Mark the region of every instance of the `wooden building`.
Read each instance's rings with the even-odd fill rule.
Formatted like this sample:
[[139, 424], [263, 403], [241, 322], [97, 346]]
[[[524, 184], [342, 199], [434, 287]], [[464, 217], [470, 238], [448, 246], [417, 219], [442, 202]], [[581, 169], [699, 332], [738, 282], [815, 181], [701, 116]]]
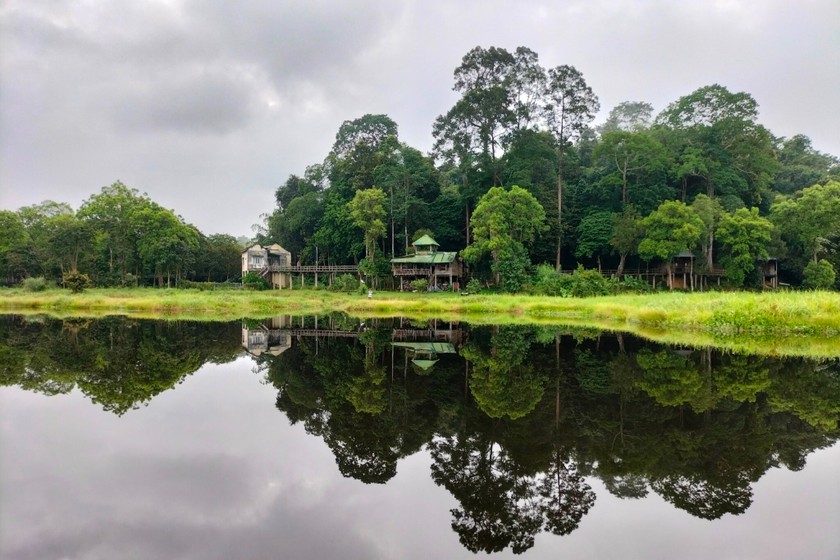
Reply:
[[779, 287], [778, 268], [778, 259], [774, 257], [769, 257], [765, 260], [761, 260], [760, 264], [762, 283], [762, 289], [775, 289]]
[[461, 263], [456, 252], [446, 252], [438, 250], [439, 244], [427, 234], [412, 243], [415, 250], [415, 255], [390, 259], [393, 275], [399, 280], [400, 292], [410, 288], [410, 282], [419, 279], [426, 279], [430, 290], [458, 290], [462, 271]]
[[278, 316], [255, 326], [243, 324], [242, 329], [242, 345], [246, 351], [255, 356], [266, 354], [278, 356], [292, 346], [292, 338], [289, 331], [292, 320], [291, 316]]
[[242, 252], [242, 275], [252, 272], [257, 273], [268, 281], [272, 288], [280, 289], [292, 287], [292, 274], [288, 270], [291, 265], [291, 253], [277, 244], [264, 247], [256, 244], [249, 247]]

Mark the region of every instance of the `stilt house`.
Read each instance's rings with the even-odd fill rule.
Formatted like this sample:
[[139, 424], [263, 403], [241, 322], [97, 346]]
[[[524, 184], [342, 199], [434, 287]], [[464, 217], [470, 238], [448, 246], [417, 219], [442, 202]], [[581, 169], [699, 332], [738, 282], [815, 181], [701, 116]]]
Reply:
[[266, 247], [255, 244], [242, 251], [242, 276], [250, 272], [254, 272], [260, 275], [268, 281], [272, 288], [281, 289], [291, 287], [292, 277], [291, 272], [281, 270], [291, 266], [291, 253], [276, 243]]
[[400, 291], [410, 288], [410, 282], [419, 279], [428, 279], [429, 290], [458, 290], [462, 268], [456, 252], [446, 252], [438, 250], [439, 244], [427, 234], [411, 243], [415, 250], [415, 255], [391, 259], [393, 275], [399, 279]]

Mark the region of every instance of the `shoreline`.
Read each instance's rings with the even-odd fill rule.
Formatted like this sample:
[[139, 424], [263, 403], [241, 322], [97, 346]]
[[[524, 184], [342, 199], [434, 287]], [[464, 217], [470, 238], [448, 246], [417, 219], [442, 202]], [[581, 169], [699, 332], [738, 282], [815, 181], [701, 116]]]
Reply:
[[497, 294], [464, 296], [448, 293], [426, 294], [378, 292], [370, 299], [365, 295], [330, 292], [321, 290], [292, 290], [257, 292], [233, 290], [212, 292], [184, 289], [112, 289], [98, 288], [76, 295], [60, 289], [29, 293], [18, 289], [0, 290], [0, 314], [44, 314], [60, 318], [122, 315], [137, 318], [173, 320], [224, 321], [285, 315], [325, 314], [337, 311], [364, 318], [403, 316], [419, 320], [436, 319], [495, 325], [522, 324], [584, 327], [632, 334], [660, 342], [692, 346], [714, 346], [737, 352], [832, 357], [840, 356], [840, 292], [748, 292], [662, 293], [581, 298]]

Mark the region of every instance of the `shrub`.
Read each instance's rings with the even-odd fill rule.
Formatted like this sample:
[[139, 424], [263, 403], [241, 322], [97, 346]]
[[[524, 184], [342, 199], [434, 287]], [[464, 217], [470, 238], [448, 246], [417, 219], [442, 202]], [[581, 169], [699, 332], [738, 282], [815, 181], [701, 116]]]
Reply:
[[359, 288], [360, 284], [359, 280], [354, 276], [350, 274], [344, 274], [336, 277], [331, 286], [330, 289], [334, 291], [349, 292], [355, 291]]
[[587, 297], [608, 295], [612, 292], [613, 283], [596, 270], [585, 270], [580, 264], [571, 277], [571, 284], [568, 295], [575, 297]]
[[47, 280], [43, 277], [31, 277], [29, 278], [25, 278], [22, 282], [22, 286], [24, 290], [32, 292], [38, 292], [46, 290], [47, 286]]
[[805, 268], [803, 272], [803, 287], [810, 289], [817, 289], [826, 290], [830, 289], [834, 286], [836, 275], [833, 265], [825, 259], [822, 259], [817, 262], [811, 261]]
[[628, 276], [616, 284], [618, 290], [619, 292], [634, 293], [647, 293], [653, 291], [652, 285], [648, 281]]
[[417, 279], [410, 282], [411, 288], [415, 291], [422, 292], [427, 291], [428, 287], [428, 280], [424, 278], [420, 278], [422, 279]]
[[266, 279], [256, 273], [252, 272], [248, 272], [244, 277], [243, 275], [242, 283], [244, 288], [254, 290], [266, 290], [270, 287]]
[[478, 293], [481, 289], [480, 281], [476, 278], [471, 278], [467, 284], [465, 288], [467, 292], [472, 293]]
[[536, 274], [534, 280], [534, 289], [536, 293], [544, 295], [566, 297], [569, 293], [572, 281], [570, 276], [560, 274], [551, 266], [546, 264], [542, 264], [537, 266]]
[[92, 287], [93, 283], [87, 274], [75, 272], [76, 273], [70, 273], [63, 275], [62, 284], [74, 293], [81, 293], [86, 289]]

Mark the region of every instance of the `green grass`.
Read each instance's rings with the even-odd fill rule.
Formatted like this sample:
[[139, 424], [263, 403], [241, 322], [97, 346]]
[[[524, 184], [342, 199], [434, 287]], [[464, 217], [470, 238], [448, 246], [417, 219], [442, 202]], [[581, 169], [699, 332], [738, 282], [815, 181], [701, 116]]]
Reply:
[[[287, 290], [266, 292], [141, 289], [93, 289], [78, 295], [59, 290], [29, 292], [19, 289], [0, 289], [0, 313], [46, 313], [59, 316], [97, 316], [115, 314], [154, 318], [213, 320], [231, 320], [246, 317], [261, 318], [284, 314], [317, 314], [340, 311], [356, 316], [372, 317], [401, 316], [421, 320], [431, 318], [466, 321], [481, 324], [545, 324], [587, 326], [607, 330], [624, 331], [668, 342], [696, 345], [712, 345], [742, 351], [771, 348], [761, 353], [780, 353], [785, 348], [815, 348], [818, 355], [840, 356], [840, 294], [833, 292], [780, 292], [746, 293], [742, 292], [670, 293], [613, 296], [581, 299], [518, 295], [462, 295], [447, 293], [415, 294], [378, 291], [371, 300], [366, 295], [310, 290]], [[808, 351], [794, 350], [797, 355]]]

